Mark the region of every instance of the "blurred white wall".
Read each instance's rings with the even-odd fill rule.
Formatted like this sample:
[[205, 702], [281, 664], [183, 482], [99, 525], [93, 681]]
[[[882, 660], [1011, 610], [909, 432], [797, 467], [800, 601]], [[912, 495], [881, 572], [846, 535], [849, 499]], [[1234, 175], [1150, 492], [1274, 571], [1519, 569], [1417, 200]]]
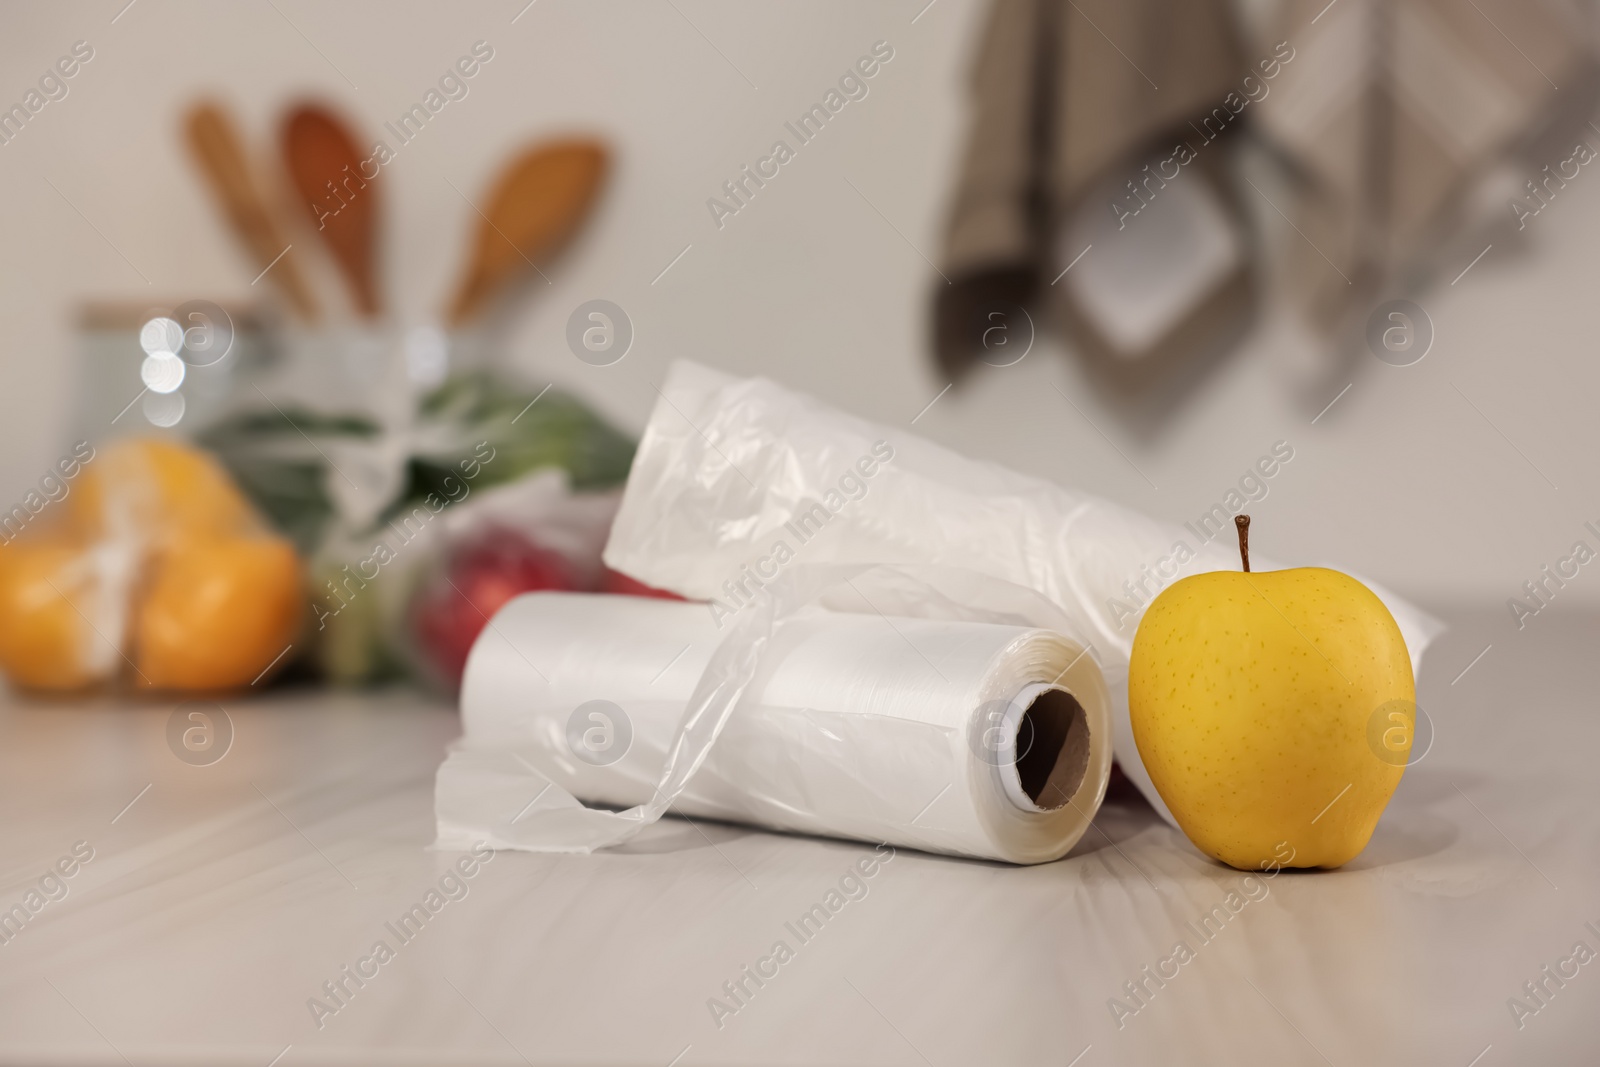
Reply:
[[[517, 316], [513, 347], [528, 377], [572, 387], [635, 432], [643, 424], [668, 361], [678, 356], [779, 379], [872, 419], [905, 426], [944, 388], [927, 354], [928, 291], [965, 117], [964, 76], [983, 13], [973, 0], [753, 4], [683, 0], [319, 4], [303, 0], [244, 0], [234, 3], [98, 0], [92, 3], [6, 4], [0, 17], [0, 101], [9, 107], [78, 39], [90, 42], [95, 56], [0, 154], [0, 382], [0, 501], [18, 499], [63, 449], [76, 383], [73, 311], [84, 300], [249, 299], [256, 270], [227, 234], [182, 150], [177, 118], [196, 93], [214, 92], [234, 106], [261, 152], [275, 144], [280, 108], [306, 91], [329, 97], [376, 136], [480, 38], [495, 58], [383, 171], [387, 290], [400, 316], [419, 323], [438, 313], [477, 219], [451, 183], [474, 197], [514, 145], [565, 130], [597, 130], [616, 144], [618, 167], [595, 222]], [[1042, 344], [1017, 367], [985, 371], [921, 415], [915, 433], [1179, 521], [1196, 517], [1280, 439], [1296, 450], [1255, 512], [1254, 545], [1284, 562], [1332, 561], [1430, 601], [1504, 601], [1581, 537], [1600, 545], [1581, 525], [1600, 516], [1593, 408], [1600, 372], [1593, 341], [1600, 178], [1585, 173], [1531, 227], [1524, 250], [1493, 250], [1459, 282], [1423, 297], [1438, 334], [1428, 358], [1405, 370], [1363, 360], [1348, 393], [1321, 419], [1287, 388], [1280, 355], [1264, 337], [1211, 378], [1161, 435], [1144, 442], [1096, 404], [1067, 355]], [[891, 43], [895, 56], [820, 137], [719, 231], [705, 203], [879, 39]], [[637, 330], [632, 352], [614, 367], [588, 367], [569, 354], [562, 333], [570, 310], [595, 296], [621, 304]], [[1571, 604], [1600, 601], [1600, 567], [1587, 568], [1559, 595]]]

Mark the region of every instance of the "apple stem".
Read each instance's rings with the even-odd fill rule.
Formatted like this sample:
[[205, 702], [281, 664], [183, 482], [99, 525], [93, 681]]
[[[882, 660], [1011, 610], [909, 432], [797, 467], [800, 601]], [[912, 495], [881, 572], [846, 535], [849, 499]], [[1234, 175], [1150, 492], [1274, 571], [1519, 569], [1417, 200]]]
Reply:
[[1235, 523], [1237, 528], [1239, 547], [1243, 570], [1246, 574], [1250, 572], [1250, 567], [1248, 543], [1248, 531], [1251, 517], [1247, 514], [1240, 514], [1235, 517]]

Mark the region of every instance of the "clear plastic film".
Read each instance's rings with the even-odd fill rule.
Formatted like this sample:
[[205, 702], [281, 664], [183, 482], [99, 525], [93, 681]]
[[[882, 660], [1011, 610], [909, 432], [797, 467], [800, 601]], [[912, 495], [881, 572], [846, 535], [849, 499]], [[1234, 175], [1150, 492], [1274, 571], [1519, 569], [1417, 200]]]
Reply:
[[[763, 379], [736, 379], [688, 361], [674, 363], [643, 436], [605, 555], [606, 564], [651, 585], [709, 602], [722, 623], [757, 609], [761, 587], [770, 587], [792, 568], [811, 565], [882, 563], [960, 568], [1033, 591], [1057, 610], [1063, 632], [1078, 636], [1089, 647], [1111, 693], [1115, 754], [1124, 771], [1163, 816], [1171, 819], [1142, 766], [1127, 711], [1127, 667], [1138, 620], [1155, 593], [1184, 575], [1239, 566], [1231, 522], [1200, 532], [1155, 521], [1126, 508], [991, 464], [971, 460], [897, 428], [877, 426]], [[1425, 613], [1373, 583], [1366, 583], [1388, 606], [1407, 642], [1414, 668], [1441, 626]], [[905, 615], [924, 615], [937, 607], [912, 597], [903, 606]], [[1277, 565], [1258, 558], [1257, 570]]]
[[1061, 614], [1033, 592], [939, 567], [796, 567], [730, 625], [699, 604], [621, 597], [532, 593], [503, 608], [473, 650], [461, 695], [465, 733], [440, 770], [437, 784], [438, 846], [587, 851], [623, 842], [672, 808], [684, 814], [1019, 863], [1043, 862], [1062, 856], [1084, 833], [1104, 794], [1111, 761], [1109, 699], [1098, 668]]

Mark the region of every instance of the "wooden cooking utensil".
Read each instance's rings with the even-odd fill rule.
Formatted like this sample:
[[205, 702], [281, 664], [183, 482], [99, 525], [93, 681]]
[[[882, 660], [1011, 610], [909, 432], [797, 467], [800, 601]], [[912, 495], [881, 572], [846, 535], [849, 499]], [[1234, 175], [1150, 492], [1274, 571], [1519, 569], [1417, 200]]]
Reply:
[[451, 325], [459, 327], [472, 318], [517, 275], [558, 250], [570, 238], [587, 215], [602, 184], [608, 164], [606, 145], [593, 139], [572, 139], [542, 144], [526, 150], [501, 172], [482, 208], [475, 244], [448, 314]]
[[270, 266], [271, 275], [304, 320], [316, 322], [320, 311], [289, 249], [289, 244], [259, 187], [253, 179], [237, 132], [229, 116], [216, 103], [202, 102], [189, 110], [185, 124], [188, 145], [233, 229], [242, 238], [263, 272]]
[[359, 312], [372, 318], [381, 312], [375, 280], [375, 234], [377, 215], [377, 180], [362, 176], [361, 165], [365, 160], [347, 126], [326, 109], [314, 104], [304, 104], [290, 111], [283, 124], [281, 149], [288, 173], [320, 233], [351, 288]]

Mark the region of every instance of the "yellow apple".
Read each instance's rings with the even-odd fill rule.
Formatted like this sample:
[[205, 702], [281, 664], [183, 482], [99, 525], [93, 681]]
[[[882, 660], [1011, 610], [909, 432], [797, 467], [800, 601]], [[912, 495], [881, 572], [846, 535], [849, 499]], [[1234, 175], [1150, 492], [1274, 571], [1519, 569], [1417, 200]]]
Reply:
[[1135, 635], [1130, 662], [1129, 695], [1134, 738], [1153, 783], [1185, 834], [1201, 851], [1239, 869], [1260, 869], [1265, 865], [1338, 868], [1363, 850], [1404, 771], [1415, 723], [1414, 682], [1408, 652], [1398, 626], [1380, 599], [1360, 582], [1333, 569], [1307, 568], [1251, 573], [1248, 568], [1247, 516], [1238, 516], [1244, 571], [1203, 573], [1186, 578], [1165, 589], [1148, 608]]

